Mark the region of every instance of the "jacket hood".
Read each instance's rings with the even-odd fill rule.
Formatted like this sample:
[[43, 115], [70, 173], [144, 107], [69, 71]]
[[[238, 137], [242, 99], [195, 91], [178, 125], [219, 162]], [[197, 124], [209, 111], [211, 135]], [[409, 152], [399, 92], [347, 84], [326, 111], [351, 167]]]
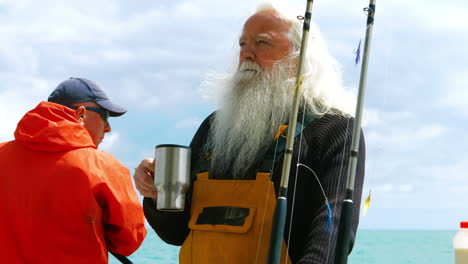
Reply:
[[73, 149], [89, 147], [96, 148], [89, 133], [79, 122], [74, 111], [62, 105], [48, 102], [41, 102], [32, 110], [26, 113], [20, 121], [14, 134], [16, 141], [20, 144], [30, 149], [37, 151], [43, 151], [52, 152], [72, 150]]

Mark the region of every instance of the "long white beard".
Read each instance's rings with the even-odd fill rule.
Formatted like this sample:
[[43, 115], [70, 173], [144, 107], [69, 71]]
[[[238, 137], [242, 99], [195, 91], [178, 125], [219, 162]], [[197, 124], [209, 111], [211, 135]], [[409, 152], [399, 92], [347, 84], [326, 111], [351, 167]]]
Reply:
[[274, 140], [278, 127], [288, 120], [292, 105], [294, 89], [294, 78], [291, 78], [291, 68], [285, 63], [277, 63], [269, 73], [260, 72], [259, 67], [255, 64], [247, 62], [242, 65], [237, 73], [226, 84], [225, 90], [220, 109], [216, 112], [209, 135], [209, 143], [212, 150], [212, 173], [226, 177], [230, 176], [235, 179], [242, 179], [247, 177], [246, 172], [253, 164], [261, 159]]

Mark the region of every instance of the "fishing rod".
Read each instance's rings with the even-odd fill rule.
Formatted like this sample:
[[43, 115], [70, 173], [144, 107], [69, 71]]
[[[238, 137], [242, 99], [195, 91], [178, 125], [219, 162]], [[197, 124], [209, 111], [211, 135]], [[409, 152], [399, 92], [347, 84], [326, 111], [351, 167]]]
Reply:
[[367, 25], [361, 72], [355, 116], [349, 162], [348, 167], [346, 189], [341, 211], [336, 248], [335, 249], [335, 264], [346, 264], [347, 262], [350, 246], [350, 232], [352, 223], [353, 209], [353, 196], [358, 155], [358, 151], [360, 139], [361, 124], [366, 78], [367, 74], [368, 58], [370, 48], [375, 11], [375, 0], [370, 0], [369, 7], [363, 9], [367, 12]]
[[109, 251], [109, 253], [110, 253], [118, 260], [122, 263], [125, 264], [133, 264], [133, 262], [126, 257], [122, 255]]
[[287, 195], [289, 178], [293, 149], [296, 128], [299, 104], [299, 96], [301, 93], [303, 78], [302, 74], [307, 46], [307, 42], [310, 26], [313, 0], [307, 0], [306, 10], [304, 18], [302, 40], [297, 69], [293, 107], [290, 117], [283, 163], [280, 186], [276, 203], [273, 219], [268, 257], [268, 264], [278, 264], [280, 260], [287, 209]]

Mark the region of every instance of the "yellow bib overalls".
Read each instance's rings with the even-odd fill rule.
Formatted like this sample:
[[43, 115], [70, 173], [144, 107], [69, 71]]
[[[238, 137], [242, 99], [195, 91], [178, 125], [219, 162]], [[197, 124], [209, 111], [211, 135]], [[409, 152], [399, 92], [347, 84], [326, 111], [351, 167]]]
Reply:
[[[180, 251], [179, 263], [188, 264], [221, 264], [230, 263], [234, 264], [267, 263], [272, 221], [276, 200], [273, 182], [269, 178], [270, 173], [257, 173], [256, 180], [214, 180], [208, 178], [208, 172], [198, 174], [193, 188], [191, 218], [189, 222], [190, 233], [184, 242]], [[240, 224], [233, 225], [225, 224], [207, 224], [200, 221], [204, 211], [220, 208], [234, 208], [241, 208], [245, 214]], [[291, 263], [286, 251], [285, 243], [283, 241], [281, 263], [285, 263], [285, 258]]]

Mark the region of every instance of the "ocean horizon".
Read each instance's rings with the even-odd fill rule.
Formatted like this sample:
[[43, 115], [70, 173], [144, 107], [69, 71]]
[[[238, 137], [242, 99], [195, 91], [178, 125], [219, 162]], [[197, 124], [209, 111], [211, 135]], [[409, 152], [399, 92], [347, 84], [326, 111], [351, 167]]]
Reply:
[[[457, 230], [383, 230], [359, 229], [356, 238], [355, 244], [352, 252], [348, 259], [348, 264], [450, 264], [454, 263], [454, 253], [452, 245], [452, 240]], [[178, 264], [178, 253], [180, 247], [167, 244], [160, 239], [150, 227], [148, 227], [148, 233], [141, 247], [133, 254], [129, 258], [134, 264]], [[119, 264], [120, 262], [111, 256], [109, 256], [109, 264]]]

